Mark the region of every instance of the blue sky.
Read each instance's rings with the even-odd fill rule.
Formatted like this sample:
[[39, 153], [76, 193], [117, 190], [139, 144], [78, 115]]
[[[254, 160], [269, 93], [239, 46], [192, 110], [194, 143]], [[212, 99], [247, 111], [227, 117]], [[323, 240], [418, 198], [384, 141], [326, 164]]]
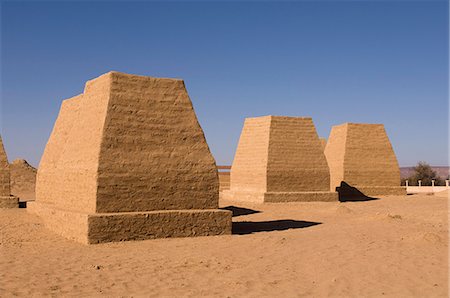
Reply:
[[244, 119], [248, 117], [267, 115], [312, 116], [320, 137], [328, 137], [331, 126], [345, 122], [384, 123], [401, 166], [413, 165], [421, 159], [433, 165], [448, 165], [448, 11], [448, 1], [368, 1], [212, 2], [119, 2], [113, 1], [81, 2], [1, 2], [1, 132], [10, 161], [21, 156], [37, 166], [63, 99], [82, 93], [86, 81], [111, 70], [158, 77], [174, 77], [184, 79], [209, 145], [218, 164], [231, 164]]

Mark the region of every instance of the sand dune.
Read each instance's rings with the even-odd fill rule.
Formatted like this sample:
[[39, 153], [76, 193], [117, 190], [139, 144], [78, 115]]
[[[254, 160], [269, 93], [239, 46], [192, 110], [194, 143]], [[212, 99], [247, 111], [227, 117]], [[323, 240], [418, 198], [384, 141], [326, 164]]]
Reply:
[[66, 240], [44, 229], [38, 217], [28, 214], [25, 209], [0, 210], [0, 293], [4, 296], [104, 296], [113, 297], [170, 296], [197, 297], [201, 296], [232, 297], [300, 297], [304, 296], [389, 297], [448, 297], [448, 241], [447, 198], [436, 196], [414, 195], [415, 196], [389, 197], [366, 202], [328, 203], [247, 204], [237, 206], [222, 200], [221, 205], [234, 212], [233, 236], [225, 236], [151, 240], [136, 242], [113, 243], [87, 246]]

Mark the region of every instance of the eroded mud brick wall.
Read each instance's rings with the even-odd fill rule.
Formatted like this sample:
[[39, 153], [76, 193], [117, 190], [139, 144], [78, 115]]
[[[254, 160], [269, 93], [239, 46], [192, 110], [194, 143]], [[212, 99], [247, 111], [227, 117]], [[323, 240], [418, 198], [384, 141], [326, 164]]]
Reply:
[[329, 177], [329, 171], [325, 156], [322, 149], [322, 146], [311, 118], [290, 117], [272, 116], [271, 121], [269, 144], [269, 154], [267, 172], [267, 192], [291, 192], [314, 191], [328, 191], [330, 182]]
[[267, 190], [267, 168], [269, 144], [269, 140], [271, 117], [266, 115], [266, 117], [250, 118], [245, 119], [244, 125], [241, 134], [233, 162], [230, 177], [230, 190], [241, 191], [264, 192]]
[[10, 196], [10, 171], [6, 153], [3, 144], [1, 136], [0, 137], [0, 196]]
[[349, 123], [333, 127], [326, 149], [326, 155], [331, 169], [332, 181], [332, 187], [339, 186], [340, 182], [344, 181], [352, 186], [400, 186], [400, 171], [396, 157], [383, 125], [381, 124], [360, 124]]

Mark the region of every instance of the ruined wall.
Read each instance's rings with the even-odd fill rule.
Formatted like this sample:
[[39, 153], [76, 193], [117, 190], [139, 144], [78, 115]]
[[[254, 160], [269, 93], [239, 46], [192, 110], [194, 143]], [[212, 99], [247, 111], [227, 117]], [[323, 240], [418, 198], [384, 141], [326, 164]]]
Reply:
[[293, 192], [316, 191], [329, 191], [329, 171], [325, 156], [322, 150], [321, 144], [311, 118], [271, 116], [271, 121], [267, 173], [267, 192]]
[[3, 144], [1, 136], [0, 137], [0, 196], [9, 197], [10, 195], [10, 171], [6, 153]]
[[345, 124], [333, 127], [325, 152], [331, 169], [332, 181], [331, 187], [337, 187], [342, 180], [354, 187], [375, 187], [373, 186], [393, 187], [400, 186], [400, 172], [397, 160], [394, 152], [383, 125], [381, 124], [363, 124], [347, 123]]
[[266, 117], [250, 118], [245, 119], [244, 125], [241, 134], [231, 169], [230, 180], [230, 189], [236, 191], [244, 191], [265, 192], [267, 189], [267, 169], [269, 146], [269, 140], [271, 116], [264, 116]]

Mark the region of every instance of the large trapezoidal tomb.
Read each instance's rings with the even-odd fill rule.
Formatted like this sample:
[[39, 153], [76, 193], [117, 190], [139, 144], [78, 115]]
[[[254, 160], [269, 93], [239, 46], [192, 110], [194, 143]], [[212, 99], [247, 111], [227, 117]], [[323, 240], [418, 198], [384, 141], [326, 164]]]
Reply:
[[0, 137], [0, 208], [19, 208], [19, 201], [17, 197], [11, 195], [10, 188], [10, 169], [6, 153], [3, 144], [1, 136]]
[[86, 83], [84, 94], [64, 101], [47, 145], [38, 170], [36, 185], [36, 202], [29, 205], [29, 210], [40, 215], [50, 228], [67, 237], [81, 242], [88, 243], [141, 239], [229, 234], [231, 230], [231, 212], [218, 210], [218, 177], [215, 162], [211, 154], [182, 80], [153, 78], [110, 72]]
[[264, 116], [266, 117], [246, 118], [231, 170], [231, 179], [230, 190], [221, 192], [224, 199], [259, 202], [319, 201], [337, 201], [337, 193], [329, 191], [330, 176], [328, 166], [317, 134], [311, 118], [286, 117], [278, 116]]
[[383, 125], [381, 124], [364, 124], [346, 123], [341, 125], [333, 126], [326, 146], [325, 153], [330, 168], [331, 180], [331, 189], [333, 190], [342, 185], [342, 189], [338, 189], [340, 193], [344, 191], [344, 184], [355, 188], [367, 196], [386, 195], [401, 195], [406, 194], [405, 188], [400, 187], [400, 172], [397, 160], [394, 152]]

